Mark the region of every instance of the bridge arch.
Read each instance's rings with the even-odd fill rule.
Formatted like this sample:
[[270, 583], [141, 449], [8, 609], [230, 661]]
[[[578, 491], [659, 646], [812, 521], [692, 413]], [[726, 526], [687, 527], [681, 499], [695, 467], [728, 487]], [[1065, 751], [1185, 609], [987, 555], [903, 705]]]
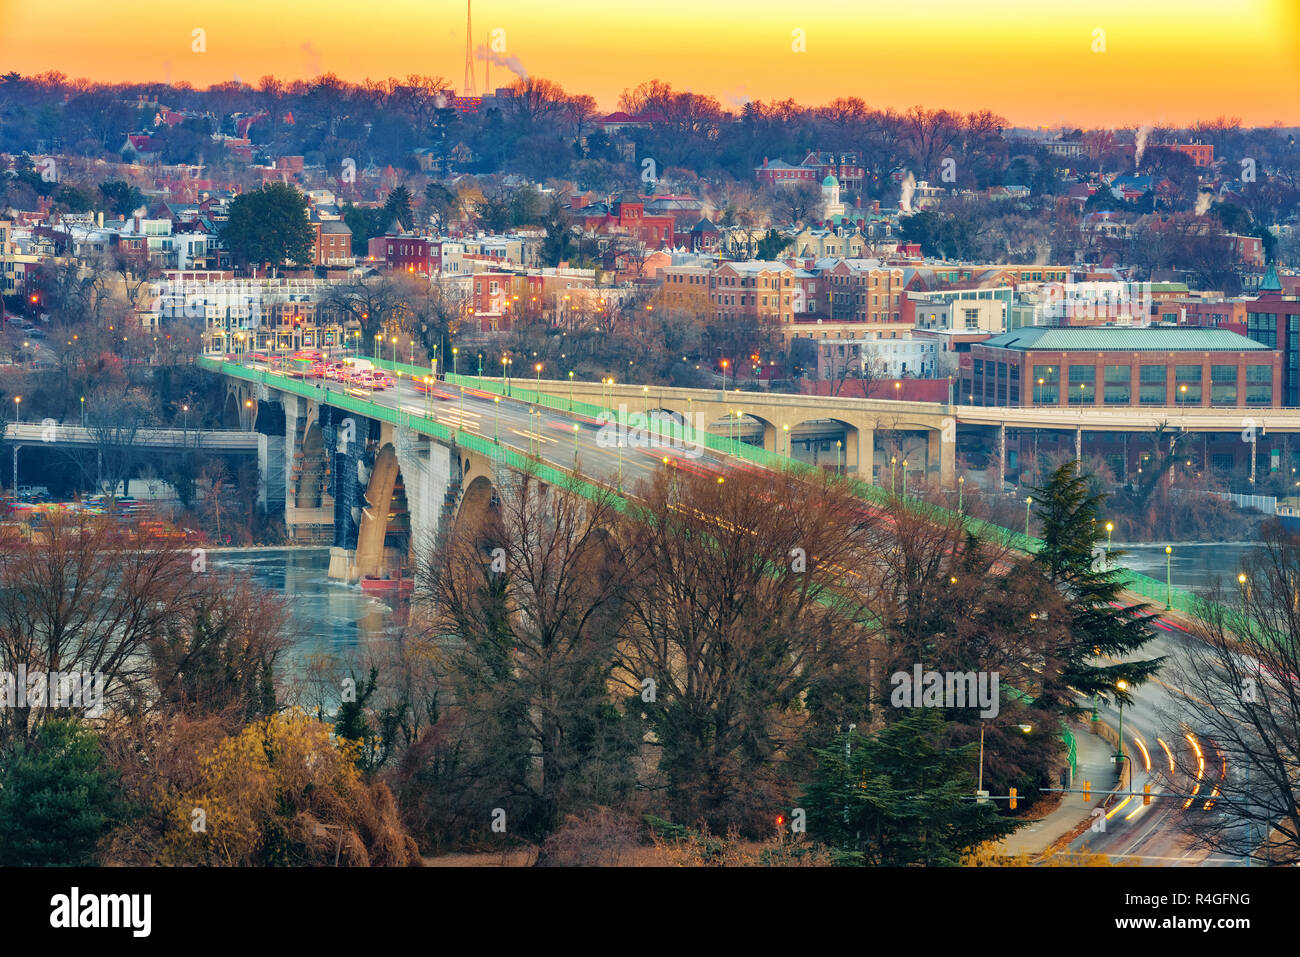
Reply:
[[398, 565], [408, 562], [410, 545], [409, 530], [390, 522], [390, 515], [406, 515], [404, 491], [395, 446], [390, 442], [384, 444], [377, 454], [369, 477], [358, 535], [356, 557], [357, 572], [360, 576], [380, 574], [389, 569], [385, 567], [386, 559], [395, 550]]
[[[864, 475], [871, 475], [874, 454], [871, 429], [866, 429], [833, 415], [810, 416], [789, 422], [791, 433], [800, 426], [810, 422], [828, 421], [844, 430], [843, 448], [832, 448], [830, 458], [824, 462], [818, 459], [818, 464], [834, 467], [837, 463], [847, 472], [860, 472]], [[862, 442], [865, 434], [866, 442]]]
[[241, 404], [234, 388], [227, 391], [222, 414], [222, 427], [229, 429], [239, 429], [243, 427], [243, 423], [241, 415]]
[[463, 490], [454, 520], [454, 528], [457, 536], [476, 536], [487, 525], [499, 504], [498, 492], [491, 478], [483, 474], [479, 474], [470, 480]]

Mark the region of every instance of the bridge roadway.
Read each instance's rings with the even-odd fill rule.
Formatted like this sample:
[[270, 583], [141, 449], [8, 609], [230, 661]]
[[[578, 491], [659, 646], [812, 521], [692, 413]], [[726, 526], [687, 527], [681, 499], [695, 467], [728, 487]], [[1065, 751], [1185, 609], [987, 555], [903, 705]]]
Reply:
[[663, 457], [669, 457], [679, 468], [724, 473], [738, 461], [717, 451], [659, 438], [662, 445], [640, 447], [618, 442], [608, 429], [602, 437], [602, 424], [592, 417], [547, 408], [512, 397], [500, 397], [479, 389], [437, 382], [435, 393], [417, 393], [406, 375], [391, 389], [374, 392], [333, 381], [295, 378], [265, 363], [247, 363], [242, 367], [269, 387], [315, 389], [320, 402], [328, 403], [331, 395], [345, 395], [402, 413], [401, 423], [421, 432], [421, 420], [476, 436], [565, 471], [576, 470], [585, 476], [615, 487], [634, 485], [663, 467]]
[[48, 444], [95, 447], [105, 442], [112, 443], [130, 441], [132, 445], [147, 448], [187, 448], [213, 452], [256, 453], [258, 449], [258, 438], [256, 434], [241, 430], [164, 429], [142, 428], [133, 431], [128, 428], [92, 428], [55, 423], [51, 420], [47, 423], [7, 423], [3, 436], [8, 441], [22, 445]]

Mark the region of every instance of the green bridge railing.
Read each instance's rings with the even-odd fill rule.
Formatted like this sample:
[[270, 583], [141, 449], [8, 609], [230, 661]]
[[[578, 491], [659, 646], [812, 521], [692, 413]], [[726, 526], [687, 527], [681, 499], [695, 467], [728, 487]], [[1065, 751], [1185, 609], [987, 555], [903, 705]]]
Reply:
[[[1130, 569], [1119, 567], [1119, 574], [1127, 590], [1163, 605], [1167, 600], [1169, 608], [1193, 615], [1203, 614], [1207, 601], [1192, 591], [1175, 587]], [[702, 442], [707, 448], [766, 468], [815, 475], [820, 467], [725, 436], [706, 432]], [[617, 410], [528, 386], [527, 379], [511, 379], [508, 392], [512, 398], [560, 411], [570, 411], [592, 418], [617, 414]], [[962, 515], [965, 526], [973, 534], [1029, 554], [1037, 553], [1042, 540], [986, 521]], [[639, 426], [676, 444], [698, 439], [694, 431], [675, 420], [658, 417]], [[506, 389], [500, 377], [446, 373], [443, 380], [452, 385], [469, 387], [504, 396]], [[874, 504], [884, 505], [894, 497], [891, 492], [857, 478], [847, 477], [846, 482], [857, 496]], [[378, 366], [407, 378], [432, 376], [432, 368], [391, 361], [370, 359]], [[955, 512], [942, 506], [914, 500], [938, 519], [951, 519]]]
[[[412, 413], [400, 412], [339, 390], [330, 391], [330, 403], [380, 420], [404, 424], [416, 431], [462, 445], [498, 459], [515, 468], [530, 470], [549, 481], [579, 481], [597, 487], [590, 481], [512, 448], [464, 431], [453, 429]], [[672, 418], [655, 417], [646, 421], [643, 413], [628, 413], [637, 416], [637, 427], [658, 436], [668, 445], [682, 446], [698, 442], [708, 449], [768, 469], [815, 476], [822, 468], [724, 435], [697, 431]], [[531, 387], [525, 379], [511, 379], [508, 386], [498, 377], [445, 373], [440, 381], [530, 403], [560, 412], [570, 412], [590, 418], [617, 417], [618, 410]], [[1199, 618], [1216, 607], [1194, 592], [1176, 587], [1122, 566], [1117, 570], [1126, 590], [1158, 604]], [[321, 396], [321, 388], [304, 380], [269, 373], [204, 356], [198, 361], [206, 368], [269, 385], [307, 397]], [[1037, 553], [1042, 540], [962, 513], [960, 519], [972, 534], [1028, 554]], [[883, 506], [898, 497], [883, 488], [847, 475], [844, 479], [851, 491], [864, 501]], [[432, 368], [389, 360], [367, 358], [375, 366], [401, 376], [406, 381], [434, 376]], [[919, 499], [906, 499], [907, 506], [943, 521], [958, 515], [954, 510]]]

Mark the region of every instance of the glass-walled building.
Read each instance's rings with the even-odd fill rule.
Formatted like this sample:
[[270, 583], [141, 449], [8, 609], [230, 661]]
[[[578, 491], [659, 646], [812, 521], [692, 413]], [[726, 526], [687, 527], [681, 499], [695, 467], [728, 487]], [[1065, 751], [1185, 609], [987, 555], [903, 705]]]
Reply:
[[1284, 380], [1284, 404], [1288, 406], [1300, 406], [1300, 297], [1284, 296], [1282, 286], [1274, 269], [1270, 268], [1261, 285], [1258, 297], [1248, 305], [1246, 316], [1247, 336], [1269, 348], [1276, 349], [1282, 353]]

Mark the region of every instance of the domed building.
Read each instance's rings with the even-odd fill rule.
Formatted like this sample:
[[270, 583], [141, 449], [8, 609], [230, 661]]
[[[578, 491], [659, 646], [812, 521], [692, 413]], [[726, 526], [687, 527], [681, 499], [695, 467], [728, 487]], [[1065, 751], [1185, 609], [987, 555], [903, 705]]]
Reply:
[[822, 181], [822, 218], [827, 221], [839, 216], [843, 216], [845, 212], [845, 206], [840, 199], [840, 183], [834, 175], [829, 175]]

